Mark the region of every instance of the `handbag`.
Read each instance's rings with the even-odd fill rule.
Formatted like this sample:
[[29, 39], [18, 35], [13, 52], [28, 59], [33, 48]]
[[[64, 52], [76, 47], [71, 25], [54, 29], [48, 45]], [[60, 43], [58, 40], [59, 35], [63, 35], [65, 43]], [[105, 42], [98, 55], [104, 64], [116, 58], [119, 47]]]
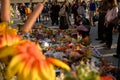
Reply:
[[[112, 20], [111, 21], [112, 24], [117, 25], [119, 24], [120, 17], [118, 12], [117, 11], [117, 16]], [[114, 7], [113, 12], [112, 16], [113, 14], [114, 16], [114, 12], [116, 12]]]
[[111, 22], [111, 23], [115, 25], [119, 25], [120, 23], [120, 11], [118, 11], [117, 15], [118, 16], [114, 18]]

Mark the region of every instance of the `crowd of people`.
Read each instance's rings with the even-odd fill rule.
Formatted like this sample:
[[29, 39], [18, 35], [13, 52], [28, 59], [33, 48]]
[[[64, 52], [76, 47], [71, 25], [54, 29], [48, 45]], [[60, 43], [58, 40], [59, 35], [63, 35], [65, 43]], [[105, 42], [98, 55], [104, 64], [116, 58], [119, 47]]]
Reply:
[[[120, 32], [118, 23], [113, 23], [115, 18], [120, 16], [118, 16], [118, 5], [117, 0], [103, 0], [99, 1], [91, 0], [87, 2], [84, 0], [83, 1], [79, 0], [73, 0], [73, 2], [71, 3], [67, 0], [65, 0], [65, 1], [61, 3], [56, 1], [50, 3], [46, 3], [42, 13], [43, 17], [48, 18], [51, 20], [51, 24], [52, 26], [57, 25], [59, 25], [59, 29], [67, 29], [71, 26], [78, 26], [82, 24], [81, 21], [82, 18], [86, 19], [89, 26], [95, 26], [95, 22], [98, 21], [98, 38], [95, 40], [100, 40], [101, 42], [99, 43], [107, 43], [102, 47], [105, 47], [105, 49], [111, 49], [112, 43], [112, 33], [114, 28], [114, 30], [118, 29]], [[16, 12], [17, 16], [23, 20], [24, 20], [28, 17], [36, 5], [37, 4], [31, 5], [33, 6], [23, 4], [19, 4], [16, 8]], [[120, 55], [120, 37], [119, 37], [117, 49], [117, 55], [114, 56], [117, 57]], [[71, 20], [72, 16], [73, 14], [74, 24], [71, 24], [70, 18]], [[37, 21], [35, 22], [40, 22], [41, 20], [41, 16], [39, 16]], [[88, 16], [90, 17], [87, 17]]]

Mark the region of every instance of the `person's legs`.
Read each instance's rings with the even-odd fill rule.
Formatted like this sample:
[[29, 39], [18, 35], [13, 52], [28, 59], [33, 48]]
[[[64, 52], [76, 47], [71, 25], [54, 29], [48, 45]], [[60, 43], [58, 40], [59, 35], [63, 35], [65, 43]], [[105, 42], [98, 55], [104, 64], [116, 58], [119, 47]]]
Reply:
[[99, 16], [98, 25], [98, 38], [96, 39], [101, 40], [101, 43], [105, 41], [104, 39], [105, 35], [104, 34], [105, 30], [105, 26], [104, 25], [105, 19], [104, 18], [106, 17], [102, 16]]
[[102, 29], [103, 25], [102, 24], [104, 23], [101, 23], [101, 18], [98, 22], [98, 38], [96, 39], [101, 40], [102, 40], [102, 34], [103, 36], [102, 32]]
[[89, 15], [89, 19], [91, 24], [91, 26], [95, 26], [94, 25], [93, 21], [94, 11], [90, 11]]
[[106, 37], [106, 44], [107, 48], [109, 48], [110, 50], [112, 43], [112, 36], [113, 24], [109, 24], [107, 28]]
[[57, 15], [55, 18], [55, 22], [57, 26], [59, 24], [58, 17]]
[[117, 45], [117, 55], [119, 55], [120, 57], [120, 32], [119, 35]]
[[74, 24], [78, 23], [77, 22], [77, 14], [74, 14]]
[[119, 37], [118, 35], [117, 47], [116, 51], [117, 55], [113, 55], [114, 57], [119, 58], [120, 58], [120, 25], [118, 25]]

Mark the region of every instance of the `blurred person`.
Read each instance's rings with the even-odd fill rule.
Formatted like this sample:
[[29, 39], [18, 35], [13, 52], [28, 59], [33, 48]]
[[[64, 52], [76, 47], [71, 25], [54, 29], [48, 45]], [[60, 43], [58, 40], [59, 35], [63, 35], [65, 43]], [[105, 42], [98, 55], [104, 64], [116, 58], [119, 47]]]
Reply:
[[60, 17], [60, 24], [59, 29], [68, 29], [69, 28], [68, 23], [67, 13], [66, 8], [66, 4], [65, 6], [66, 2], [64, 2], [60, 9], [59, 15]]
[[60, 7], [58, 3], [58, 1], [57, 3], [56, 1], [52, 3], [51, 10], [51, 16], [50, 14], [52, 22], [51, 24], [54, 25], [54, 24], [58, 25], [59, 24], [58, 21], [59, 23], [58, 19], [59, 15]]
[[87, 12], [87, 3], [84, 1], [82, 1], [81, 5], [84, 7], [85, 13], [84, 14], [86, 18]]
[[66, 0], [65, 6], [66, 4], [66, 11], [69, 17], [70, 15], [71, 17], [71, 5], [68, 0]]
[[99, 14], [98, 27], [98, 38], [95, 40], [101, 40], [100, 44], [101, 43], [104, 43], [105, 41], [105, 24], [104, 26], [105, 20], [105, 14], [106, 16], [108, 6], [107, 5], [107, 0], [102, 0], [100, 5], [99, 6]]
[[97, 6], [95, 2], [95, 0], [90, 0], [89, 7], [89, 18], [91, 25], [91, 26], [95, 26], [95, 23], [93, 21], [93, 17], [94, 17]]
[[81, 3], [85, 10], [87, 9], [87, 3], [85, 1], [81, 1], [83, 2]]
[[104, 45], [105, 49], [111, 49], [112, 43], [112, 32], [114, 25], [112, 22], [112, 20], [114, 20], [118, 15], [118, 8], [117, 1], [115, 0], [109, 0], [107, 1], [108, 5], [108, 8], [105, 18], [106, 34], [106, 44]]
[[26, 17], [25, 15], [25, 11], [26, 7], [24, 3], [21, 3], [18, 7], [18, 9], [20, 13], [21, 18], [24, 22]]
[[81, 2], [80, 0], [78, 3], [78, 7], [77, 12], [79, 17], [80, 15], [85, 17], [85, 11], [84, 7]]
[[25, 8], [25, 13], [28, 18], [29, 16], [30, 15], [32, 11], [30, 7], [30, 4], [29, 6]]
[[117, 46], [116, 55], [112, 55], [115, 57], [120, 59], [120, 4], [119, 7], [118, 16], [119, 20], [118, 25], [118, 30], [119, 34], [118, 37]]
[[71, 26], [72, 26], [71, 23], [70, 19], [71, 15], [71, 5], [68, 0], [66, 0], [65, 3], [67, 15], [68, 20], [67, 18], [68, 22], [68, 25]]
[[115, 56], [113, 57], [120, 58], [120, 22], [119, 20], [118, 30], [119, 34], [118, 38], [117, 45], [116, 55], [112, 55]]
[[19, 20], [20, 18], [20, 13], [18, 9], [18, 5], [16, 5], [15, 10], [16, 15]]
[[78, 2], [77, 1], [75, 2], [74, 0], [74, 3], [71, 8], [72, 8], [72, 12], [74, 20], [74, 24], [78, 23], [77, 22], [78, 11], [77, 13], [78, 6]]

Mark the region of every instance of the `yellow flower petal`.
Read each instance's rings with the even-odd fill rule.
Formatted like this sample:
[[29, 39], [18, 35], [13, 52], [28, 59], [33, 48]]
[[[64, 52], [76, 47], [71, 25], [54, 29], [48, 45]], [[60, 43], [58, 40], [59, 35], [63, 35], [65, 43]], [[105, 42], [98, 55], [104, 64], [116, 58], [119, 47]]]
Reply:
[[6, 47], [0, 48], [0, 58], [2, 58], [6, 57], [10, 55], [13, 55], [15, 52], [15, 46], [8, 46], [10, 47]]
[[25, 58], [23, 55], [25, 54], [18, 54], [20, 55], [15, 55], [17, 56], [13, 57], [8, 67], [8, 72], [12, 72], [12, 75], [17, 75], [15, 74], [19, 72], [19, 69], [21, 69], [21, 65], [22, 67], [26, 64], [23, 63], [23, 65], [22, 62]]
[[7, 34], [6, 37], [5, 41], [6, 39], [6, 46], [10, 46], [18, 43], [21, 39], [22, 38], [18, 35], [11, 35]]
[[23, 54], [20, 54], [16, 56], [12, 58], [12, 59], [8, 68], [15, 70], [13, 69], [16, 68], [21, 61], [22, 59], [21, 55]]
[[24, 79], [25, 78], [29, 76], [31, 71], [33, 67], [32, 68], [33, 64], [34, 62], [35, 64], [35, 60], [36, 59], [32, 58], [27, 61], [29, 62], [26, 62], [26, 64], [24, 68], [23, 75]]
[[40, 78], [42, 77], [40, 77], [39, 74], [38, 70], [34, 69], [32, 71], [32, 76], [31, 74], [32, 78], [31, 80], [45, 80]]
[[11, 27], [7, 27], [6, 32], [10, 34], [11, 35], [17, 35], [18, 30]]
[[55, 71], [53, 65], [45, 60], [46, 61], [41, 61], [40, 64], [39, 73], [42, 79], [45, 80], [55, 80]]
[[7, 23], [6, 22], [2, 22], [1, 24], [0, 22], [0, 34], [6, 33], [5, 32], [5, 30], [7, 26]]
[[47, 58], [47, 61], [55, 65], [65, 69], [69, 71], [70, 71], [70, 67], [68, 65], [57, 59], [51, 58]]
[[56, 74], [55, 73], [54, 66], [50, 63], [48, 63], [49, 71], [50, 74], [51, 72], [50, 77], [50, 79], [48, 80], [55, 80]]
[[7, 22], [3, 22], [1, 23], [0, 24], [0, 34], [4, 34], [9, 33], [11, 35], [17, 35], [18, 30], [11, 27], [9, 27]]
[[14, 29], [13, 28], [8, 26], [7, 22], [3, 22], [1, 23], [0, 24], [0, 48], [7, 46], [10, 46], [17, 43], [21, 40], [21, 37], [18, 35], [17, 34], [18, 30]]
[[40, 61], [38, 70], [39, 70], [40, 77], [44, 80], [49, 80], [50, 73], [48, 72], [48, 68], [47, 64], [45, 60], [41, 61]]
[[13, 35], [7, 34], [3, 34], [1, 35], [0, 36], [0, 48], [7, 46], [11, 46], [18, 43], [21, 39], [22, 38], [18, 35]]
[[[19, 66], [18, 75], [24, 74], [22, 73], [23, 71], [25, 66], [25, 62], [18, 62], [20, 63]], [[23, 76], [22, 75], [22, 77], [23, 77]]]

